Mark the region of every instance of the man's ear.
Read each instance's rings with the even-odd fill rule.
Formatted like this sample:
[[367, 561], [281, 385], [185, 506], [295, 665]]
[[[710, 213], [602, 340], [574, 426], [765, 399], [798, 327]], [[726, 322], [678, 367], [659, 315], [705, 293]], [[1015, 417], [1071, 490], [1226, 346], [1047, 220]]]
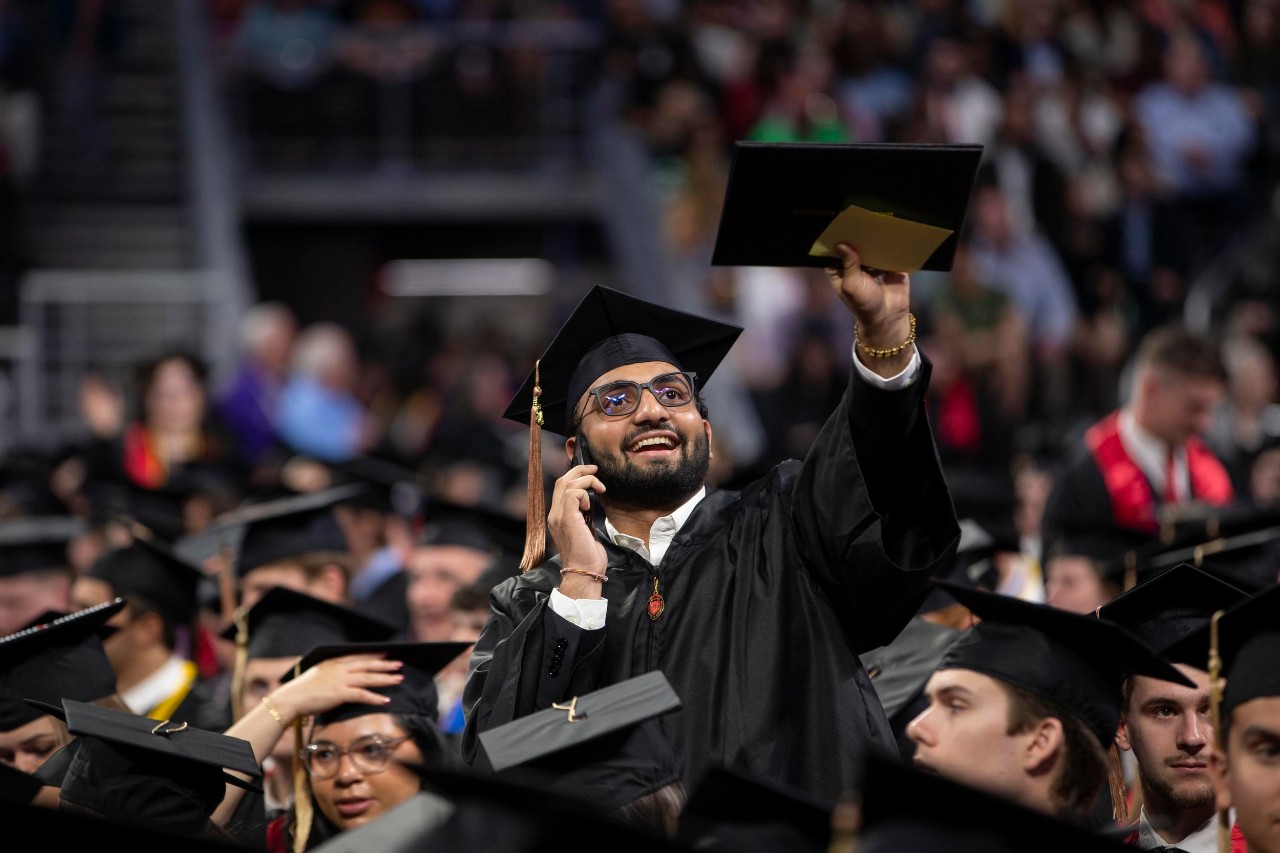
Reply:
[[314, 583], [316, 588], [315, 597], [325, 600], [339, 603], [347, 601], [348, 579], [345, 570], [339, 565], [335, 563], [329, 563], [322, 568]]
[[1128, 735], [1127, 726], [1127, 722], [1123, 715], [1122, 715], [1115, 739], [1117, 747], [1121, 750], [1126, 751], [1131, 751], [1132, 746]]
[[1023, 766], [1029, 775], [1039, 775], [1046, 772], [1051, 772], [1057, 765], [1064, 749], [1065, 737], [1062, 722], [1055, 717], [1046, 717], [1024, 733]]
[[712, 449], [713, 445], [712, 437], [713, 438], [711, 423], [705, 418], [703, 418], [703, 423], [707, 441], [709, 458], [714, 458], [714, 453]]
[[570, 466], [572, 466], [577, 444], [577, 440], [576, 436], [569, 436], [565, 442], [565, 450]]
[[157, 611], [148, 611], [135, 615], [133, 621], [137, 630], [141, 632], [148, 643], [160, 643], [164, 641], [165, 624], [162, 616]]
[[1225, 753], [1216, 746], [1209, 751], [1208, 770], [1215, 794], [1216, 808], [1220, 810], [1230, 809], [1233, 805], [1229, 780], [1229, 768]]

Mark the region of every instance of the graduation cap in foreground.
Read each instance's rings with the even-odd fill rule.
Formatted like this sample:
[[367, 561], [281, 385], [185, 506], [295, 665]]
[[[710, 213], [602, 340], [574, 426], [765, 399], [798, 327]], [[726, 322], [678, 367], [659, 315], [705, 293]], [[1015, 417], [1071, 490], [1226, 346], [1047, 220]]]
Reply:
[[[545, 543], [544, 487], [542, 477], [540, 429], [545, 429], [568, 436], [574, 408], [599, 376], [624, 365], [648, 362], [664, 362], [695, 375], [695, 390], [707, 381], [743, 331], [741, 327], [665, 307], [601, 286], [595, 286], [587, 293], [557, 333], [505, 411], [503, 417], [531, 426], [526, 548], [520, 567], [527, 569], [542, 563]], [[535, 386], [541, 395], [534, 398]]]
[[586, 807], [581, 800], [563, 796], [544, 787], [531, 787], [504, 776], [431, 766], [418, 769], [425, 790], [438, 794], [455, 806], [457, 812], [441, 826], [419, 838], [415, 850], [501, 850], [505, 853], [563, 853], [565, 827], [572, 827], [595, 845], [612, 853], [662, 853], [666, 851], [690, 851], [695, 848], [635, 826], [630, 826]]
[[31, 774], [7, 764], [0, 764], [0, 804], [9, 805], [27, 805], [32, 803], [45, 783]]
[[125, 606], [124, 599], [116, 599], [0, 638], [0, 731], [11, 731], [42, 716], [43, 712], [24, 701], [28, 698], [56, 705], [64, 698], [83, 701], [99, 699], [116, 692], [116, 677], [101, 644], [100, 635], [109, 620]]
[[281, 678], [282, 683], [290, 681], [312, 667], [332, 658], [354, 654], [384, 654], [388, 660], [402, 660], [404, 680], [396, 685], [368, 688], [389, 698], [389, 704], [375, 706], [361, 703], [344, 704], [317, 716], [315, 722], [319, 726], [374, 713], [421, 715], [436, 720], [438, 715], [437, 695], [433, 679], [438, 672], [470, 647], [469, 642], [412, 643], [362, 642], [323, 646], [311, 650]]
[[62, 802], [128, 822], [196, 836], [203, 832], [209, 817], [224, 797], [226, 783], [258, 792], [259, 787], [227, 772], [223, 768], [257, 779], [261, 774], [249, 742], [167, 720], [161, 721], [87, 703], [64, 700], [61, 708], [45, 706], [49, 712], [64, 717], [69, 731], [82, 741], [68, 768], [61, 790]]
[[591, 692], [480, 733], [480, 749], [492, 769], [507, 772], [515, 779], [586, 801], [597, 812], [609, 814], [680, 779], [672, 748], [656, 720], [683, 707], [680, 700], [661, 671], [653, 671]]
[[700, 850], [731, 851], [827, 851], [831, 841], [831, 806], [817, 801], [803, 792], [726, 767], [711, 767], [694, 789], [681, 813], [679, 837]]
[[[424, 849], [423, 840], [455, 814], [456, 807], [442, 796], [428, 792], [420, 792], [404, 802], [378, 816], [377, 820], [340, 832], [312, 849], [313, 853], [368, 853], [373, 850], [382, 853], [415, 853]], [[438, 849], [466, 849], [461, 847], [443, 847]]]
[[858, 249], [864, 266], [896, 272], [950, 269], [982, 154], [982, 145], [756, 143], [737, 141], [712, 262], [723, 266], [826, 266], [839, 257], [835, 244], [848, 241]]
[[1247, 597], [1246, 593], [1188, 564], [1180, 564], [1147, 580], [1098, 609], [1097, 615], [1124, 627], [1150, 648], [1172, 662], [1185, 664], [1204, 669], [1208, 658], [1208, 640], [1197, 650], [1188, 644], [1181, 644], [1176, 655], [1169, 652], [1171, 648], [1197, 631], [1207, 627], [1214, 612], [1231, 606]]
[[106, 551], [87, 571], [87, 576], [104, 581], [110, 585], [114, 594], [127, 598], [135, 596], [153, 605], [170, 625], [189, 624], [195, 618], [198, 607], [198, 590], [206, 575], [199, 568], [178, 557], [170, 548], [139, 525], [134, 525], [134, 541], [126, 547]]
[[938, 670], [966, 668], [1049, 700], [1080, 719], [1098, 739], [1105, 750], [1111, 746], [1120, 717], [1121, 689], [1124, 678], [1137, 673], [1191, 687], [1192, 683], [1171, 664], [1163, 660], [1122, 627], [1100, 619], [944, 582], [939, 584], [983, 620], [968, 631], [948, 650]]
[[318, 492], [274, 500], [238, 509], [217, 519], [218, 526], [242, 526], [244, 530], [236, 562], [237, 575], [242, 578], [252, 570], [279, 561], [314, 553], [345, 553], [348, 549], [346, 538], [333, 512], [333, 506], [363, 493], [365, 486], [352, 483]]
[[36, 805], [18, 805], [7, 803], [0, 797], [0, 822], [6, 827], [17, 828], [26, 842], [15, 842], [13, 849], [37, 850], [41, 853], [83, 853], [88, 850], [180, 850], [187, 853], [244, 853], [244, 846], [207, 835], [203, 837], [163, 830], [156, 825], [143, 825], [116, 820], [107, 815], [93, 815], [68, 808], [54, 809]]
[[0, 523], [0, 577], [12, 577], [34, 571], [53, 569], [71, 572], [67, 548], [70, 541], [87, 530], [87, 526], [82, 519], [68, 516], [46, 516], [18, 519]]
[[860, 792], [859, 853], [931, 853], [942, 850], [960, 853], [1073, 853], [1080, 851], [1119, 852], [1134, 849], [1099, 834], [939, 776], [869, 753]]

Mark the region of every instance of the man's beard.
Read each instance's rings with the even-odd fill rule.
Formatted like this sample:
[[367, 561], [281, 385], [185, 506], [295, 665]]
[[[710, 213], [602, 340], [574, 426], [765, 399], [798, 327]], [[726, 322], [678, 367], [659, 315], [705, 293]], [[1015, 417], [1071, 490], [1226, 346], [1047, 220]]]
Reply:
[[[624, 452], [617, 456], [594, 452], [592, 461], [598, 466], [597, 475], [607, 488], [606, 499], [611, 503], [628, 508], [643, 509], [675, 509], [704, 484], [709, 467], [709, 442], [705, 431], [700, 429], [691, 441], [681, 437], [678, 456], [660, 465], [638, 465]], [[623, 446], [627, 446], [635, 439], [630, 437]]]
[[[1145, 778], [1146, 785], [1154, 793], [1171, 805], [1181, 810], [1200, 808], [1214, 802], [1214, 791], [1207, 775], [1199, 783], [1189, 779], [1178, 780], [1169, 778], [1164, 772], [1156, 774], [1154, 778]], [[1162, 767], [1161, 771], [1168, 771], [1167, 767]]]

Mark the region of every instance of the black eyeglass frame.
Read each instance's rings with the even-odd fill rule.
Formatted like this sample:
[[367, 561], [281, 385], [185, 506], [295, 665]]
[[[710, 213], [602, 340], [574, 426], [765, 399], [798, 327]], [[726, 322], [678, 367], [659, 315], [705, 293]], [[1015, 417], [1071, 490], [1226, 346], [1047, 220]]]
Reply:
[[[690, 371], [669, 371], [657, 375], [643, 383], [630, 380], [616, 380], [588, 389], [587, 394], [595, 401], [597, 410], [607, 417], [624, 417], [633, 413], [639, 408], [643, 393], [647, 389], [657, 402], [667, 408], [678, 408], [697, 402], [698, 396], [697, 374]], [[660, 381], [673, 376], [682, 376], [690, 388], [690, 400], [677, 403], [666, 403], [654, 388], [655, 383], [661, 385]], [[635, 405], [626, 411], [609, 413], [606, 409], [602, 396], [605, 389], [614, 388], [620, 386], [629, 386], [635, 389]], [[578, 421], [588, 413], [583, 412]]]
[[[409, 735], [388, 739], [378, 735], [365, 735], [354, 740], [346, 747], [340, 747], [330, 742], [309, 743], [299, 753], [310, 777], [324, 781], [337, 776], [340, 771], [343, 756], [348, 757], [356, 769], [367, 775], [374, 775], [385, 772], [394, 752], [402, 742], [412, 739]], [[321, 745], [331, 746], [337, 754], [332, 773], [320, 775], [312, 765], [313, 757]], [[356, 748], [372, 742], [385, 749], [381, 765], [375, 768], [367, 765], [364, 758], [356, 758], [360, 754]]]

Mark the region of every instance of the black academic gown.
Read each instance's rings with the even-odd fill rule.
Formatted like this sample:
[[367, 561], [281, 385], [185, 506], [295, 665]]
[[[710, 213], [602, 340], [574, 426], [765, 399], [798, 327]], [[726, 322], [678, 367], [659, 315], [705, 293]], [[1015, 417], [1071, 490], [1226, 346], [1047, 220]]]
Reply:
[[[896, 752], [887, 721], [858, 655], [892, 640], [920, 606], [934, 570], [949, 564], [958, 542], [958, 527], [922, 404], [931, 366], [925, 360], [919, 380], [900, 392], [877, 389], [853, 373], [849, 388], [802, 463], [790, 459], [741, 492], [708, 493], [678, 533], [658, 567], [608, 541], [607, 628], [590, 632], [571, 625], [548, 608], [548, 595], [560, 582], [558, 559], [495, 587], [489, 620], [473, 654], [464, 700], [468, 710], [463, 749], [466, 760], [477, 764], [478, 733], [575, 695], [655, 669], [663, 671], [684, 703], [682, 710], [661, 719], [688, 784], [696, 783], [709, 764], [721, 764], [782, 782], [830, 801], [852, 786], [862, 749]], [[657, 578], [667, 607], [655, 621], [645, 608]]]

